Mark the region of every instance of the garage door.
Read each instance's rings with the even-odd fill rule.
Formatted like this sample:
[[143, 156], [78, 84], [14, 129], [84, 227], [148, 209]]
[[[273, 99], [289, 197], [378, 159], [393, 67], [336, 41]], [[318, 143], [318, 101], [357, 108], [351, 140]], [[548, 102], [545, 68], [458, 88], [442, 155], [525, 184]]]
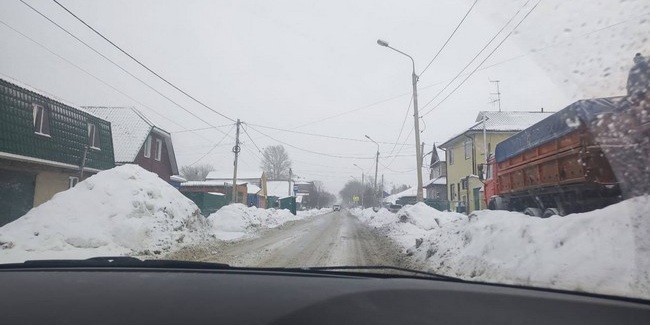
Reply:
[[31, 173], [6, 170], [0, 169], [0, 226], [4, 225], [22, 216], [31, 209], [33, 205], [35, 182], [36, 175]]

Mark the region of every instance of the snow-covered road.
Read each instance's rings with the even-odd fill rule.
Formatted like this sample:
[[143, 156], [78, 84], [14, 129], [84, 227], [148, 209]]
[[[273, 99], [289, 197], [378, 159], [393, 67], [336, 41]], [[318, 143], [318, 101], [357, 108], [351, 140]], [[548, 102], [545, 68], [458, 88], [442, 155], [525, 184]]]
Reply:
[[373, 229], [363, 224], [355, 217], [344, 211], [339, 211], [295, 221], [288, 222], [280, 227], [265, 229], [257, 237], [234, 241], [220, 242], [210, 245], [200, 245], [185, 248], [172, 254], [167, 258], [219, 262], [237, 266], [282, 267], [351, 265], [381, 265], [406, 266], [407, 258], [387, 236], [378, 235]]

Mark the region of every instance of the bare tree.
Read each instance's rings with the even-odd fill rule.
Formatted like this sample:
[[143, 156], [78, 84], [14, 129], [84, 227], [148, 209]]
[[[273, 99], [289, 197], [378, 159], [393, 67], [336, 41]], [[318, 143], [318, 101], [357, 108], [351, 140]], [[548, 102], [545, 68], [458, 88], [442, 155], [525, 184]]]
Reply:
[[214, 171], [216, 169], [212, 165], [206, 164], [190, 166], [183, 166], [180, 171], [181, 176], [189, 181], [204, 181], [207, 175], [210, 171]]
[[277, 180], [282, 179], [287, 179], [289, 176], [289, 170], [292, 166], [292, 163], [287, 152], [281, 144], [276, 146], [271, 146], [264, 149], [263, 155], [263, 159], [260, 166], [266, 173], [268, 178]]

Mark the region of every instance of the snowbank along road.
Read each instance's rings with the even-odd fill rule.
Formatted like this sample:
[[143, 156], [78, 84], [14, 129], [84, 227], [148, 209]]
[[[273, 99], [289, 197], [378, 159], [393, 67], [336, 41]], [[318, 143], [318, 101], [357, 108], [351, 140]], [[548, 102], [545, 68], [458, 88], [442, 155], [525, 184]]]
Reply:
[[196, 260], [225, 263], [236, 266], [279, 267], [361, 265], [384, 265], [408, 267], [410, 263], [407, 258], [387, 236], [378, 234], [374, 229], [362, 224], [357, 218], [344, 211], [338, 211], [307, 218], [303, 220], [289, 222], [279, 227], [263, 230], [257, 237], [234, 241], [217, 241], [210, 244], [185, 248], [166, 257], [175, 259]]

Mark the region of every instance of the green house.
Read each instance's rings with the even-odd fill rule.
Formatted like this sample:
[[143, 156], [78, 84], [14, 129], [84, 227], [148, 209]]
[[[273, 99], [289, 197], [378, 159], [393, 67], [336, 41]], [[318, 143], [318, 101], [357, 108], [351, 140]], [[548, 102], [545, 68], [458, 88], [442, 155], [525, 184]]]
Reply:
[[0, 79], [0, 226], [12, 221], [23, 215], [30, 209], [48, 200], [55, 194], [73, 186], [80, 180], [100, 171], [114, 167], [114, 156], [110, 123], [84, 110], [76, 108], [38, 93], [26, 86], [20, 86], [15, 82]]

